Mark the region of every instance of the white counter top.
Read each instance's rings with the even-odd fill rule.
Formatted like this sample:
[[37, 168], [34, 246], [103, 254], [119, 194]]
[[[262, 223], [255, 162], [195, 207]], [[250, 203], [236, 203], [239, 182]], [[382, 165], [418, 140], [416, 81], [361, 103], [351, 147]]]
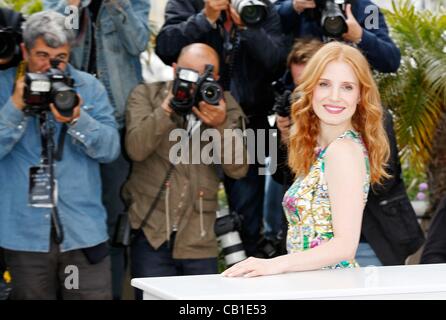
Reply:
[[136, 278], [131, 281], [132, 286], [144, 290], [144, 299], [176, 299], [199, 300], [233, 300], [244, 299], [248, 300], [295, 299], [433, 299], [446, 299], [446, 264], [437, 264], [435, 265], [420, 265], [358, 268], [352, 269], [324, 270], [276, 275], [251, 278], [226, 278], [219, 275], [211, 275], [168, 277]]

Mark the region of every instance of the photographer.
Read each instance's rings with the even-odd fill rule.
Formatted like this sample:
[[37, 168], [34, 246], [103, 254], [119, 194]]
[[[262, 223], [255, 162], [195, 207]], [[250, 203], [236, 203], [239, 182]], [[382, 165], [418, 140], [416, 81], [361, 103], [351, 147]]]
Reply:
[[19, 45], [21, 41], [21, 26], [24, 20], [21, 13], [15, 12], [7, 8], [0, 8], [0, 70], [4, 70], [18, 65], [21, 59]]
[[[79, 11], [79, 28], [76, 33], [76, 45], [72, 51], [70, 61], [74, 67], [94, 75], [102, 82], [106, 89], [111, 103], [114, 108], [114, 113], [122, 141], [124, 140], [125, 124], [125, 104], [130, 93], [142, 80], [142, 69], [139, 57], [142, 52], [146, 50], [149, 39], [148, 15], [150, 7], [150, 0], [43, 0], [45, 8], [56, 10], [62, 14], [67, 13], [67, 6], [76, 7]], [[108, 231], [111, 239], [115, 239], [115, 230], [119, 229], [119, 221], [125, 221], [125, 206], [120, 194], [123, 186], [130, 172], [130, 161], [123, 147], [120, 156], [113, 162], [101, 165], [102, 195], [107, 214]], [[111, 254], [113, 285], [113, 299], [121, 298], [127, 258], [125, 249], [118, 243], [112, 240]]]
[[[131, 248], [131, 277], [150, 277], [217, 273], [217, 244], [214, 228], [218, 206], [217, 195], [219, 180], [217, 173], [220, 166], [200, 160], [198, 164], [188, 158], [204, 154], [204, 147], [210, 144], [209, 140], [195, 143], [210, 130], [219, 132], [219, 137], [212, 136], [212, 145], [221, 146], [222, 152], [213, 156], [221, 159], [221, 167], [225, 173], [235, 179], [243, 177], [246, 173], [248, 168], [245, 148], [236, 149], [234, 145], [243, 146], [243, 138], [241, 134], [235, 134], [233, 139], [223, 139], [223, 130], [240, 128], [243, 114], [239, 106], [228, 92], [219, 91], [214, 105], [195, 99], [196, 95], [203, 87], [193, 77], [203, 78], [206, 65], [214, 66], [213, 73], [206, 75], [213, 78], [211, 84], [218, 79], [218, 56], [212, 48], [204, 44], [193, 44], [183, 48], [177, 63], [173, 65], [176, 76], [174, 82], [147, 84], [142, 84], [136, 87], [128, 100], [127, 120], [126, 149], [133, 162], [132, 172], [123, 192], [124, 197], [129, 203], [129, 215], [132, 227], [137, 232]], [[187, 141], [193, 140], [185, 144], [186, 161], [174, 164], [170, 154], [178, 143], [172, 140], [172, 135], [179, 131], [188, 133]], [[224, 154], [233, 150], [230, 164], [223, 160]], [[202, 121], [198, 127], [192, 120], [196, 117]], [[139, 289], [136, 297], [141, 298]]]
[[[350, 0], [345, 2], [345, 9], [342, 13], [345, 27], [347, 28], [346, 32], [341, 34], [338, 40], [352, 43], [356, 45], [364, 54], [373, 68], [378, 71], [387, 73], [396, 72], [400, 64], [400, 51], [389, 36], [388, 29], [384, 17], [377, 7], [372, 1], [366, 0]], [[316, 38], [322, 40], [327, 40], [326, 32], [321, 25], [321, 11], [326, 11], [327, 4], [333, 7], [334, 0], [276, 0], [275, 6], [281, 18], [283, 31], [287, 34], [292, 34], [294, 38]], [[377, 17], [367, 15], [377, 13]]]
[[72, 67], [68, 62], [74, 37], [72, 30], [65, 28], [65, 17], [53, 11], [46, 11], [31, 15], [24, 26], [22, 51], [27, 67], [25, 76], [16, 75], [17, 69], [13, 68], [0, 72], [0, 173], [0, 200], [2, 207], [0, 214], [0, 247], [5, 248], [5, 257], [13, 279], [12, 299], [111, 299], [110, 262], [107, 245], [106, 213], [101, 201], [101, 186], [98, 163], [111, 162], [118, 156], [120, 144], [112, 109], [104, 87], [95, 78]]
[[[220, 57], [221, 83], [225, 90], [230, 91], [243, 110], [248, 119], [247, 127], [254, 130], [270, 128], [267, 117], [274, 102], [274, 94], [270, 84], [282, 73], [287, 54], [281, 29], [280, 18], [269, 0], [258, 1], [253, 11], [257, 13], [258, 21], [254, 25], [245, 19], [241, 7], [252, 2], [243, 0], [195, 0], [189, 1], [169, 0], [166, 6], [165, 23], [157, 38], [156, 53], [167, 64], [174, 62], [182, 48], [189, 44], [196, 42], [206, 43], [215, 49]], [[250, 167], [246, 177], [237, 181], [225, 176], [225, 186], [231, 211], [235, 211], [243, 216], [242, 236], [243, 244], [248, 255], [254, 255], [260, 235], [262, 220], [265, 176], [259, 174], [259, 166], [265, 164], [264, 159], [258, 159]], [[257, 147], [261, 144], [257, 141]]]

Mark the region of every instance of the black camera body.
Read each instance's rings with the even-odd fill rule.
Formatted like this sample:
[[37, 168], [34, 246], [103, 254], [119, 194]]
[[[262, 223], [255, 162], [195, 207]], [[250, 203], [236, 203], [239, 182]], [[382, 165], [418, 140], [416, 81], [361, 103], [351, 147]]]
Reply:
[[9, 60], [13, 58], [17, 53], [19, 50], [18, 42], [19, 44], [20, 35], [10, 27], [5, 27], [7, 28], [0, 28], [0, 59], [4, 59]]
[[292, 90], [287, 89], [282, 79], [278, 80], [273, 82], [272, 86], [274, 90], [275, 97], [275, 101], [272, 109], [274, 113], [275, 113], [282, 117], [289, 117], [291, 112], [291, 102], [290, 97], [291, 99]]
[[265, 2], [261, 0], [232, 0], [231, 3], [233, 7], [239, 15], [242, 21], [245, 25], [250, 27], [254, 27], [263, 22], [267, 16], [268, 8]]
[[2, 7], [0, 10], [0, 59], [9, 61], [0, 65], [0, 71], [8, 68], [17, 66], [21, 60], [20, 44], [22, 40], [21, 26], [24, 20], [21, 14], [7, 8]]
[[170, 102], [170, 107], [177, 113], [181, 115], [186, 115], [192, 112], [192, 107], [194, 106], [198, 107], [199, 102], [203, 101], [211, 105], [218, 105], [223, 96], [223, 91], [221, 87], [213, 77], [213, 65], [207, 65], [204, 73], [201, 77], [198, 72], [192, 69], [184, 68], [177, 68], [172, 90], [173, 96]]
[[26, 106], [24, 112], [27, 114], [37, 115], [43, 112], [50, 110], [49, 106], [52, 102], [60, 114], [66, 117], [71, 117], [73, 113], [73, 109], [79, 104], [79, 99], [76, 92], [73, 87], [74, 83], [73, 79], [65, 74], [57, 68], [59, 61], [52, 62], [52, 67], [45, 73], [25, 73], [25, 80], [24, 101]]
[[341, 39], [344, 33], [348, 32], [348, 27], [346, 22], [345, 4], [353, 4], [355, 0], [315, 0], [316, 6], [313, 13], [313, 17], [319, 21], [324, 33], [326, 37], [337, 39]]

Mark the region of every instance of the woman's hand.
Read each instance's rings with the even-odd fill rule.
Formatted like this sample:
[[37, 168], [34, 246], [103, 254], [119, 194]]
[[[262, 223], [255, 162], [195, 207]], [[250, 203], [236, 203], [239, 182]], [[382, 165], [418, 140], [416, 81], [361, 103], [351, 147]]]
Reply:
[[252, 277], [277, 274], [284, 272], [280, 268], [279, 263], [276, 258], [272, 259], [264, 259], [249, 257], [249, 258], [238, 263], [223, 272], [222, 275], [226, 277], [241, 277], [239, 276], [248, 277]]

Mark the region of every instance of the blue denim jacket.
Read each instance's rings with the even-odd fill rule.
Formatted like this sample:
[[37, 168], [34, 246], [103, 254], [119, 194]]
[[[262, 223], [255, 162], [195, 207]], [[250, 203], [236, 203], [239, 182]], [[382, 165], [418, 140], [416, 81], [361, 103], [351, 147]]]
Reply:
[[[62, 252], [94, 246], [108, 239], [106, 227], [106, 212], [102, 204], [99, 162], [111, 162], [119, 155], [120, 141], [113, 113], [106, 91], [102, 84], [92, 76], [68, 66], [67, 71], [74, 78], [76, 90], [83, 99], [83, 104], [78, 122], [69, 127], [65, 140], [62, 160], [55, 163], [55, 171], [58, 187], [58, 209], [61, 223], [66, 237], [60, 247]], [[14, 106], [10, 99], [15, 79], [16, 67], [0, 72], [0, 247], [20, 251], [49, 252], [51, 222], [50, 209], [29, 207], [28, 200], [29, 168], [39, 164], [41, 151], [40, 129], [38, 117], [26, 116]], [[56, 132], [53, 140], [57, 142], [62, 125], [53, 119]]]
[[[367, 29], [365, 26], [367, 7], [372, 6], [377, 7], [371, 0], [357, 0], [352, 8], [353, 15], [363, 29], [363, 35], [358, 47], [364, 54], [373, 68], [381, 72], [388, 73], [397, 71], [399, 67], [401, 58], [400, 51], [389, 36], [388, 28], [383, 15], [379, 10], [378, 29]], [[283, 31], [288, 34], [292, 33], [295, 38], [308, 37], [312, 37], [322, 39], [323, 32], [319, 22], [308, 18], [306, 14], [299, 14], [294, 10], [292, 0], [276, 0], [275, 6], [281, 18]]]
[[[146, 50], [149, 38], [148, 16], [150, 5], [148, 0], [116, 0], [112, 1], [104, 0], [98, 14], [96, 26], [97, 75], [106, 88], [111, 102], [115, 109], [115, 115], [119, 129], [125, 125], [125, 109], [127, 98], [134, 87], [142, 81], [142, 71], [139, 57], [140, 53]], [[91, 21], [88, 14], [82, 14], [85, 10], [80, 10], [80, 31], [84, 23], [86, 32], [79, 32], [76, 46], [73, 47], [70, 61], [73, 66], [80, 70], [87, 71], [90, 57], [91, 43]], [[67, 0], [44, 0], [45, 9], [53, 9], [65, 15], [71, 12], [67, 9]], [[81, 0], [81, 8], [85, 8], [90, 4], [91, 0]]]

